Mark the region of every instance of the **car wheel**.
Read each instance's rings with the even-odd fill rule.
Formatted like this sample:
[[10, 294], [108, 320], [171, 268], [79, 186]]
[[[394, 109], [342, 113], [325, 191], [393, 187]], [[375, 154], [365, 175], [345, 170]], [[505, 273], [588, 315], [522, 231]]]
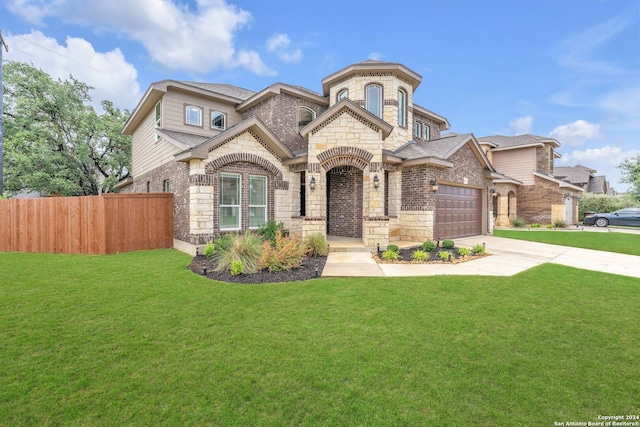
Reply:
[[595, 225], [597, 225], [599, 227], [606, 227], [609, 223], [609, 221], [605, 218], [598, 218], [597, 220], [596, 218]]

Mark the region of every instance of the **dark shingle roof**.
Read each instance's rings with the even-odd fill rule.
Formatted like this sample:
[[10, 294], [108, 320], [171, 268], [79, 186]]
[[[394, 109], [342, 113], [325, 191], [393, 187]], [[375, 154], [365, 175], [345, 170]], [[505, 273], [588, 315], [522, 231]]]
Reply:
[[212, 92], [223, 95], [228, 96], [242, 100], [246, 100], [247, 99], [255, 94], [255, 92], [247, 89], [242, 88], [228, 84], [224, 84], [208, 83], [201, 82], [179, 81], [183, 84], [192, 86]]
[[204, 136], [175, 131], [164, 129], [158, 129], [159, 132], [175, 140], [180, 142], [189, 147], [192, 148], [198, 145], [211, 138], [210, 136]]
[[605, 176], [595, 176], [589, 181], [589, 185], [587, 191], [589, 192], [601, 194], [606, 193], [606, 180]]
[[451, 132], [438, 139], [420, 142], [410, 141], [405, 144], [396, 150], [394, 154], [405, 159], [414, 159], [428, 157], [432, 156], [437, 158], [446, 159], [458, 150], [462, 144], [469, 140], [472, 134], [459, 134]]
[[554, 168], [554, 176], [559, 179], [569, 182], [573, 184], [584, 184], [590, 182], [590, 179], [595, 170], [579, 165], [574, 166], [560, 166]]
[[560, 145], [558, 142], [551, 138], [538, 136], [529, 134], [522, 134], [524, 135], [511, 136], [495, 135], [478, 138], [478, 142], [490, 142], [495, 144], [497, 149], [511, 147], [523, 146], [543, 143], [543, 141], [554, 141]]

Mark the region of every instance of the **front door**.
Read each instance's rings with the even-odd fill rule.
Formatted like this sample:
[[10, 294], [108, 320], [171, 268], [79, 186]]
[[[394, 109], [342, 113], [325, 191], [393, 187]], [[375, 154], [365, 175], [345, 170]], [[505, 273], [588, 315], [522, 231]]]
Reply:
[[333, 236], [358, 238], [362, 238], [363, 218], [363, 174], [361, 170], [352, 166], [339, 166], [328, 171], [326, 176], [327, 224], [327, 234]]

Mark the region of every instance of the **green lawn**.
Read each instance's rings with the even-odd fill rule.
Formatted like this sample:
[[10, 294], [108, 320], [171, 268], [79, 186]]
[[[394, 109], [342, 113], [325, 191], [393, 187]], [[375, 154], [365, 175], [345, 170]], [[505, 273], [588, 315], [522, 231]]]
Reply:
[[528, 230], [494, 230], [493, 236], [546, 243], [590, 249], [634, 255], [640, 255], [640, 234], [592, 232], [584, 231], [550, 231]]
[[597, 421], [597, 415], [636, 414], [640, 411], [640, 284], [637, 279], [546, 264], [511, 278], [450, 276], [411, 278], [324, 279], [276, 285], [233, 285], [209, 281], [186, 270], [190, 257], [170, 249], [106, 256], [85, 256], [0, 253], [0, 425], [213, 425], [254, 426], [312, 425], [323, 426], [390, 425], [549, 426], [556, 421]]

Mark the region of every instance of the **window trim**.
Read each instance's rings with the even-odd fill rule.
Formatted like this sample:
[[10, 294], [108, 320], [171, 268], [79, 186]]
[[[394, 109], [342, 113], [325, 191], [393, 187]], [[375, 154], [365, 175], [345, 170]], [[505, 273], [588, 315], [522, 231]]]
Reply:
[[[184, 123], [182, 124], [189, 126], [198, 127], [202, 128], [203, 111], [201, 107], [191, 104], [183, 104], [184, 106]], [[199, 123], [192, 123], [188, 121], [189, 113], [189, 109], [193, 109], [198, 111], [199, 113]]]
[[336, 102], [340, 102], [343, 99], [348, 98], [349, 94], [349, 92], [348, 88], [344, 88], [340, 90], [339, 90], [336, 96]]
[[[365, 86], [365, 109], [374, 115], [382, 119], [383, 117], [383, 86], [378, 83], [371, 83]], [[370, 109], [370, 103], [373, 97], [369, 95], [369, 90], [375, 88], [379, 88], [379, 96], [375, 97], [379, 107], [379, 114], [377, 114]]]
[[164, 181], [163, 179], [163, 192], [165, 193], [169, 193], [170, 191], [170, 186], [169, 179], [165, 179]]
[[414, 138], [422, 139], [422, 125], [421, 123], [416, 121], [414, 125]]
[[[215, 130], [226, 130], [227, 117], [226, 113], [216, 110], [210, 110], [210, 121], [209, 126], [210, 124], [210, 129]], [[217, 113], [223, 118], [223, 123], [222, 127], [218, 127], [213, 125], [213, 115]]]
[[268, 177], [263, 175], [252, 175], [248, 175], [249, 189], [251, 189], [251, 185], [252, 178], [259, 178], [264, 181], [264, 205], [251, 204], [251, 193], [248, 194], [247, 207], [249, 216], [248, 220], [247, 229], [257, 229], [262, 225], [256, 226], [251, 226], [251, 208], [264, 208], [264, 220], [263, 224], [265, 224], [268, 220]]
[[[304, 106], [298, 106], [297, 111], [297, 119], [298, 131], [299, 131], [314, 120], [316, 119], [316, 112], [312, 109], [310, 107]], [[301, 125], [301, 119], [300, 115], [302, 111], [306, 111], [311, 113], [311, 120]]]
[[427, 141], [431, 140], [430, 139], [430, 126], [426, 125], [428, 124], [423, 124], [423, 139]]
[[398, 124], [400, 127], [407, 128], [407, 93], [404, 89], [400, 88], [398, 91]]
[[[236, 231], [242, 229], [242, 174], [232, 173], [228, 173], [224, 172], [220, 173], [219, 182], [219, 227], [220, 231]], [[238, 185], [237, 193], [239, 197], [235, 204], [223, 204], [223, 186], [222, 182], [224, 177], [235, 177]], [[238, 210], [237, 216], [238, 220], [238, 224], [237, 227], [223, 227], [223, 209], [227, 207], [236, 207]]]
[[[156, 104], [154, 108], [155, 120], [155, 128], [158, 129], [162, 127], [162, 99], [156, 103]], [[156, 142], [160, 140], [160, 136], [156, 131], [155, 136], [155, 140]]]

